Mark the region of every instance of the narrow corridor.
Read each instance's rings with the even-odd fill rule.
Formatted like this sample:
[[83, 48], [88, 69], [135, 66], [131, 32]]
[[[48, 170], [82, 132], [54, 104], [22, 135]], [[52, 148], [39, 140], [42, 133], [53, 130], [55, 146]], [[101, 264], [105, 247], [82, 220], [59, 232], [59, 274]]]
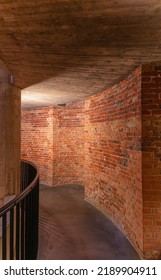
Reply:
[[53, 187], [53, 188], [41, 185], [40, 192], [40, 215], [39, 238], [39, 243], [38, 260], [53, 260], [75, 260], [82, 259], [89, 260], [104, 259], [111, 260], [109, 259], [122, 260], [127, 259], [131, 260], [140, 258], [130, 243], [118, 228], [104, 215], [91, 205], [84, 200], [84, 188], [77, 185], [68, 185]]

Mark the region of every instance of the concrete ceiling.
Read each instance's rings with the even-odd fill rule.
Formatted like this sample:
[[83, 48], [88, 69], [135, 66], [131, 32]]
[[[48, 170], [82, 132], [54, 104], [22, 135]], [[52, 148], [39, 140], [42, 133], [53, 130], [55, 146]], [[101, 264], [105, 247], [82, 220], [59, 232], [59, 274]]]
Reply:
[[55, 105], [68, 102], [95, 94], [107, 88], [116, 83], [130, 73], [134, 68], [143, 63], [153, 61], [161, 60], [161, 0], [14, 0], [0, 0], [0, 57], [10, 70], [14, 77], [14, 83], [22, 89], [22, 105], [25, 107]]

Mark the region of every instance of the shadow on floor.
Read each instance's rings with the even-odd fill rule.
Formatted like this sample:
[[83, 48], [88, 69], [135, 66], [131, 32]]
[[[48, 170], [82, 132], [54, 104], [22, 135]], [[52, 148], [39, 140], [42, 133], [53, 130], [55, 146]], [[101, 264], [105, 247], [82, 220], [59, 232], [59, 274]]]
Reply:
[[53, 260], [98, 260], [102, 259], [111, 260], [122, 260], [126, 259], [130, 260], [139, 259], [138, 255], [130, 243], [118, 228], [104, 215], [91, 205], [84, 200], [84, 189], [82, 186], [74, 185], [68, 185], [53, 187], [48, 187], [41, 184], [40, 193], [40, 212], [39, 235], [39, 243], [38, 260]]

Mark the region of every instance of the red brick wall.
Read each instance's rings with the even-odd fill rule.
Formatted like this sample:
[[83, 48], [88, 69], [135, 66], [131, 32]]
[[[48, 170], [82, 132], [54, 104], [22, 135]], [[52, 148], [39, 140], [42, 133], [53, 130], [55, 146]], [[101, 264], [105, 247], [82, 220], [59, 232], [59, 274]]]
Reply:
[[85, 189], [86, 199], [107, 215], [126, 233], [128, 237], [139, 251], [143, 250], [142, 205], [142, 178], [141, 145], [141, 67], [135, 71], [135, 72], [122, 82], [108, 90], [102, 93], [92, 97], [86, 100], [85, 105], [86, 112], [85, 123]]
[[142, 125], [143, 165], [143, 201], [144, 235], [144, 256], [151, 259], [154, 258], [161, 259], [161, 66], [156, 64], [148, 65], [142, 67]]
[[74, 102], [65, 108], [39, 108], [30, 110], [26, 109], [22, 109], [22, 158], [32, 161], [37, 165], [39, 169], [41, 182], [50, 185], [65, 184], [72, 183], [83, 184], [84, 164], [84, 102]]
[[40, 177], [41, 182], [47, 184], [52, 185], [53, 179], [53, 170], [54, 148], [54, 144], [53, 140], [54, 138], [53, 113], [53, 108], [43, 108], [39, 109], [31, 109], [33, 110], [24, 109], [22, 110], [21, 135], [22, 142], [21, 143], [22, 158], [31, 161], [37, 165], [39, 169]]
[[84, 184], [84, 102], [78, 101], [68, 105], [66, 108], [62, 108], [58, 109], [58, 148], [57, 167], [55, 177], [54, 175], [55, 180], [53, 184], [75, 183], [80, 184]]

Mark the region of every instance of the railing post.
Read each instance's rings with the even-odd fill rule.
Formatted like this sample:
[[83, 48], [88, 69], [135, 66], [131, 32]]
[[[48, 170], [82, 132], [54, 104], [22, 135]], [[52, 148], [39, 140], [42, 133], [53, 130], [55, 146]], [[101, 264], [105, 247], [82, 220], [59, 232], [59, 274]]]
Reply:
[[10, 213], [10, 260], [13, 260], [14, 258], [14, 208], [15, 207], [11, 208]]
[[18, 203], [16, 206], [16, 260], [19, 260], [20, 254], [20, 210], [19, 212], [20, 208]]
[[24, 201], [22, 201], [21, 204], [21, 260], [24, 260], [25, 258], [24, 252], [25, 236], [25, 226], [24, 211]]
[[7, 245], [6, 240], [7, 242], [6, 233], [6, 229], [7, 225], [6, 220], [6, 215], [5, 213], [2, 217], [2, 259], [5, 260], [6, 260], [7, 252]]

